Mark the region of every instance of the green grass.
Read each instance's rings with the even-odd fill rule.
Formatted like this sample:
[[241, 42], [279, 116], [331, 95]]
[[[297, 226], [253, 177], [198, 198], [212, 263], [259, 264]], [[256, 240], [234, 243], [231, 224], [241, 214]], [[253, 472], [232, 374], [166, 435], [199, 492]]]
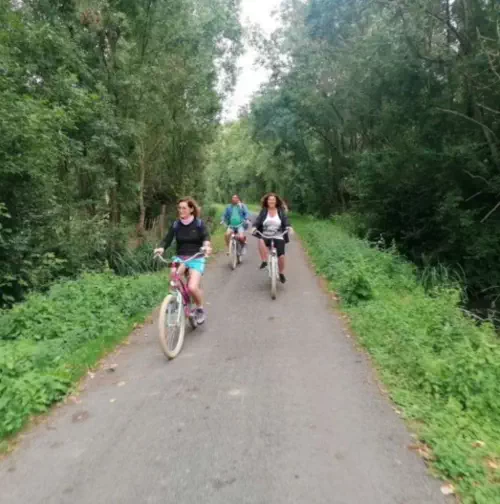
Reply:
[[8, 311], [0, 312], [0, 440], [12, 435], [23, 427], [31, 416], [47, 411], [50, 406], [66, 396], [76, 381], [106, 353], [130, 333], [135, 322], [142, 320], [161, 300], [165, 293], [167, 284], [165, 274], [146, 274], [138, 276], [121, 277], [108, 273], [83, 275], [80, 279], [55, 284], [47, 294], [33, 294], [23, 303]]
[[251, 203], [252, 204], [247, 204], [249, 211], [254, 213], [257, 214], [259, 213], [261, 209], [261, 205], [258, 203], [255, 204]]
[[359, 341], [371, 354], [391, 397], [422, 441], [432, 449], [431, 467], [444, 479], [453, 482], [464, 504], [490, 504], [500, 501], [500, 343], [492, 325], [478, 325], [464, 314], [459, 306], [461, 292], [459, 286], [435, 285], [429, 291], [418, 279], [415, 267], [401, 258], [394, 250], [384, 252], [351, 235], [338, 223], [294, 216], [293, 225], [303, 240], [318, 272], [328, 280], [330, 288], [340, 295], [342, 309], [348, 316]]
[[225, 227], [220, 224], [225, 207], [225, 205], [221, 204], [209, 204], [210, 210], [210, 215], [212, 219], [211, 240], [212, 245], [213, 249], [213, 253], [216, 254], [224, 250], [224, 237]]

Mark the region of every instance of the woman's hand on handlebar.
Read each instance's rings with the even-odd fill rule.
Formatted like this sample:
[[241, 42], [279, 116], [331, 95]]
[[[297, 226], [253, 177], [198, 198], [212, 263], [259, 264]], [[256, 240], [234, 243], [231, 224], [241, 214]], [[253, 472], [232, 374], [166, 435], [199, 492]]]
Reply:
[[205, 242], [202, 248], [203, 253], [204, 251], [205, 257], [209, 257], [211, 255], [212, 251], [211, 243], [209, 242]]
[[154, 256], [163, 256], [165, 249], [161, 247], [154, 249]]

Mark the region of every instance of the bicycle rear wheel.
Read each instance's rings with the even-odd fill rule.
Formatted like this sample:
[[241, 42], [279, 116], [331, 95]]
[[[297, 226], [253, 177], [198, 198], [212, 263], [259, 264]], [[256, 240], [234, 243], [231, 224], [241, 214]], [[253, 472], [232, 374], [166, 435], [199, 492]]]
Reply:
[[241, 242], [239, 241], [238, 241], [236, 249], [237, 254], [237, 263], [239, 266], [242, 262], [242, 258], [243, 246]]
[[237, 265], [238, 260], [237, 253], [237, 244], [234, 238], [231, 241], [231, 267], [234, 271], [235, 270]]
[[277, 259], [276, 255], [272, 254], [271, 257], [270, 264], [269, 262], [271, 281], [271, 297], [274, 301], [276, 299], [277, 291]]
[[159, 338], [162, 349], [168, 359], [174, 359], [180, 352], [183, 345], [186, 325], [186, 321], [184, 309], [181, 297], [170, 294], [164, 300], [161, 307], [159, 319]]
[[192, 329], [195, 330], [198, 326], [195, 310], [192, 304], [191, 309], [191, 315], [189, 318], [189, 322]]

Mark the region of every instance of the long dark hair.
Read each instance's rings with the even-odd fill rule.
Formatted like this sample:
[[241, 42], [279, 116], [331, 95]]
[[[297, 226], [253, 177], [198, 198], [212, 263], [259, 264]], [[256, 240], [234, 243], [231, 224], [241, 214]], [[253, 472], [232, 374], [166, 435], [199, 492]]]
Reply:
[[276, 208], [278, 209], [282, 209], [284, 208], [283, 201], [280, 196], [273, 192], [272, 192], [265, 194], [261, 200], [262, 209], [263, 208], [268, 208], [268, 199], [273, 196], [276, 198]]

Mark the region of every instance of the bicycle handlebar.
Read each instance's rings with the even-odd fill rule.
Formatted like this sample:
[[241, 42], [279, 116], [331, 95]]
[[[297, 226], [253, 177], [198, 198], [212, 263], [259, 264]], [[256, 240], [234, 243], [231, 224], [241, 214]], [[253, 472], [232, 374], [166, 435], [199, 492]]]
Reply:
[[243, 223], [239, 225], [241, 226], [232, 226], [223, 220], [220, 223], [220, 225], [224, 225], [228, 227], [235, 228], [237, 228], [244, 225], [246, 223], [251, 224], [251, 220], [250, 219], [246, 219], [246, 220], [242, 222]]
[[262, 238], [267, 239], [275, 239], [282, 240], [287, 233], [288, 235], [288, 229], [282, 233], [274, 235], [267, 235], [257, 230], [253, 233], [254, 235], [259, 234]]
[[[192, 260], [200, 256], [202, 256], [206, 257], [205, 250], [206, 249], [202, 248], [201, 251], [190, 257], [185, 259], [178, 258], [178, 261], [173, 262], [177, 262], [185, 264], [191, 260]], [[155, 254], [154, 258], [158, 259], [166, 264], [171, 264], [173, 261], [169, 261], [165, 259], [159, 254]]]

